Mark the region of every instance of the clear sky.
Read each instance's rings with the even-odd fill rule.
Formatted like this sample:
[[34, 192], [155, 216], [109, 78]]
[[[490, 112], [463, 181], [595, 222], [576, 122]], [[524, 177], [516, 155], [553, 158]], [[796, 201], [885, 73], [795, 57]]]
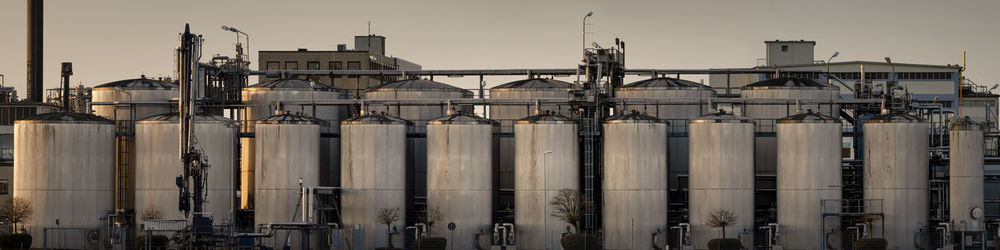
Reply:
[[[45, 88], [57, 87], [60, 61], [74, 62], [73, 82], [90, 86], [145, 74], [152, 77], [172, 75], [173, 51], [185, 23], [191, 23], [193, 32], [205, 35], [205, 55], [232, 55], [234, 35], [219, 28], [223, 24], [237, 27], [251, 35], [251, 50], [333, 49], [341, 42], [353, 48], [353, 35], [365, 35], [371, 20], [373, 33], [387, 36], [387, 53], [421, 64], [426, 69], [523, 68], [573, 68], [580, 58], [582, 16], [588, 11], [596, 12], [590, 19], [588, 41], [610, 46], [616, 36], [627, 42], [628, 68], [713, 68], [754, 66], [764, 55], [763, 40], [790, 39], [816, 40], [816, 59], [825, 59], [837, 49], [842, 54], [834, 61], [863, 60], [879, 61], [889, 55], [896, 62], [939, 64], [961, 64], [963, 50], [969, 51], [967, 76], [980, 83], [1000, 83], [1000, 28], [1000, 1], [851, 0], [843, 1], [571, 1], [565, 0], [523, 1], [438, 1], [238, 1], [234, 0], [108, 1], [49, 1], [45, 2]], [[22, 0], [0, 1], [0, 74], [6, 75], [6, 84], [16, 86], [24, 99], [26, 51], [26, 2]], [[470, 77], [435, 79], [468, 88], [474, 87], [476, 80]], [[501, 84], [505, 79], [493, 78], [489, 85]]]

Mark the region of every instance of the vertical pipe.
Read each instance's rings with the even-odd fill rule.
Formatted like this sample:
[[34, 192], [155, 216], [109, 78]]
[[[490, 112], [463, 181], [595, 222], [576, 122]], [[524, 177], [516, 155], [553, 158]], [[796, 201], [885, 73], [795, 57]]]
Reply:
[[43, 76], [43, 0], [27, 0], [27, 71], [27, 99], [31, 102], [42, 102]]

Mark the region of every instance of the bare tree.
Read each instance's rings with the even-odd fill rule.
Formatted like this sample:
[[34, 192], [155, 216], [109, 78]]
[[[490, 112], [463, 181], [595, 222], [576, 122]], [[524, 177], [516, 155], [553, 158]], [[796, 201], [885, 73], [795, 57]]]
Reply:
[[561, 189], [557, 195], [550, 201], [553, 211], [551, 215], [564, 222], [573, 226], [574, 232], [579, 232], [579, 224], [585, 214], [587, 203], [585, 198], [581, 193], [574, 189]]
[[394, 208], [381, 208], [377, 217], [377, 221], [382, 224], [386, 226], [387, 239], [388, 247], [390, 248], [394, 248], [392, 242], [392, 234], [391, 227], [393, 223], [399, 220], [401, 216], [400, 213], [400, 207]]
[[708, 218], [706, 218], [706, 222], [709, 226], [721, 228], [722, 232], [722, 238], [726, 238], [725, 228], [732, 225], [737, 219], [737, 215], [733, 212], [729, 210], [725, 209], [717, 209], [709, 214]]
[[15, 232], [17, 229], [17, 224], [23, 222], [29, 221], [33, 214], [33, 206], [30, 200], [18, 197], [14, 197], [7, 200], [0, 211], [0, 216], [8, 222], [13, 224]]
[[444, 214], [439, 207], [431, 207], [424, 211], [423, 221], [427, 225], [428, 229], [428, 233], [433, 229], [433, 225], [445, 221], [446, 219]]
[[143, 210], [141, 216], [143, 220], [156, 220], [163, 219], [164, 215], [164, 212], [160, 209], [156, 207], [147, 207], [147, 208]]

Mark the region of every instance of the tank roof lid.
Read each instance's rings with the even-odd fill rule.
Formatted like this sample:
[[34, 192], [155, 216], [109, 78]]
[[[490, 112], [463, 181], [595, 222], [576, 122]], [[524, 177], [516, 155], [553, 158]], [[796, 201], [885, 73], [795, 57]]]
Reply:
[[553, 113], [550, 111], [546, 111], [541, 114], [530, 116], [517, 120], [515, 124], [535, 124], [539, 123], [544, 124], [551, 124], [556, 123], [560, 124], [565, 123], [576, 123], [576, 121], [572, 119], [562, 115]]
[[[139, 121], [140, 123], [145, 122], [175, 122], [179, 121], [180, 117], [178, 112], [170, 112], [149, 116], [144, 118]], [[210, 122], [231, 123], [235, 122], [234, 120], [227, 118], [223, 116], [205, 113], [201, 113], [196, 115], [192, 116], [192, 120], [196, 122]]]
[[324, 84], [295, 78], [286, 78], [282, 79], [278, 79], [259, 83], [246, 87], [245, 89], [285, 89], [283, 90], [292, 89], [309, 89], [311, 88], [318, 91], [332, 91], [336, 90], [335, 88], [328, 86]]
[[574, 86], [570, 83], [553, 79], [537, 78], [533, 78], [529, 79], [526, 79], [514, 81], [499, 85], [492, 88], [490, 90], [505, 89], [572, 89]]
[[951, 120], [951, 130], [962, 130], [966, 131], [971, 130], [975, 130], [979, 131], [983, 130], [983, 124], [979, 122], [973, 120], [968, 116], [963, 116], [961, 117], [957, 117]]
[[605, 124], [612, 123], [665, 123], [670, 124], [665, 120], [659, 118], [642, 113], [635, 110], [607, 118], [604, 122]]
[[369, 89], [368, 92], [381, 91], [404, 90], [427, 91], [438, 91], [461, 92], [471, 92], [467, 90], [443, 83], [421, 79], [407, 79], [383, 84]]
[[294, 114], [288, 113], [286, 110], [286, 113], [272, 116], [262, 119], [257, 121], [257, 124], [313, 124], [317, 125], [326, 126], [328, 122], [317, 118]]
[[95, 115], [82, 113], [64, 112], [53, 112], [49, 113], [45, 113], [32, 116], [17, 121], [14, 123], [91, 123], [110, 124], [114, 124], [114, 121]]
[[814, 113], [810, 108], [804, 113], [802, 113], [781, 118], [777, 120], [777, 123], [838, 123], [839, 120], [831, 116], [826, 115], [818, 113]]
[[180, 87], [175, 83], [146, 78], [144, 76], [140, 78], [122, 80], [106, 83], [93, 87], [93, 89], [106, 88], [114, 88], [116, 87], [124, 89], [172, 89]]
[[412, 122], [400, 118], [387, 115], [383, 113], [384, 114], [369, 114], [351, 118], [343, 121], [340, 123], [344, 125], [365, 124], [401, 124], [406, 125]]
[[922, 118], [905, 113], [901, 112], [893, 112], [888, 114], [879, 115], [865, 121], [865, 123], [919, 123], [926, 122]]
[[714, 113], [703, 116], [690, 120], [690, 123], [753, 123], [755, 120], [741, 116], [736, 115], [732, 113], [728, 113], [724, 111], [721, 111]]
[[658, 88], [681, 89], [710, 89], [710, 87], [705, 85], [690, 81], [681, 79], [666, 77], [660, 77], [656, 78], [652, 78], [638, 81], [630, 83], [620, 87], [621, 88]]
[[839, 87], [819, 82], [811, 79], [788, 77], [779, 78], [764, 80], [745, 85], [742, 89], [765, 89], [788, 88], [803, 88], [826, 89], [839, 89]]
[[426, 123], [434, 125], [451, 124], [482, 124], [497, 125], [496, 121], [488, 119], [478, 116], [469, 114], [465, 114], [460, 112], [457, 112], [454, 114], [447, 115], [430, 120]]

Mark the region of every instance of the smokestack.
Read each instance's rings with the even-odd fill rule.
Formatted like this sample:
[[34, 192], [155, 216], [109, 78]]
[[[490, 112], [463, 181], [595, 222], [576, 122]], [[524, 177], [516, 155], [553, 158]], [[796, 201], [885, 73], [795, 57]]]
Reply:
[[43, 0], [27, 0], [27, 21], [28, 25], [27, 30], [27, 84], [26, 88], [28, 101], [33, 102], [43, 102], [43, 34]]

